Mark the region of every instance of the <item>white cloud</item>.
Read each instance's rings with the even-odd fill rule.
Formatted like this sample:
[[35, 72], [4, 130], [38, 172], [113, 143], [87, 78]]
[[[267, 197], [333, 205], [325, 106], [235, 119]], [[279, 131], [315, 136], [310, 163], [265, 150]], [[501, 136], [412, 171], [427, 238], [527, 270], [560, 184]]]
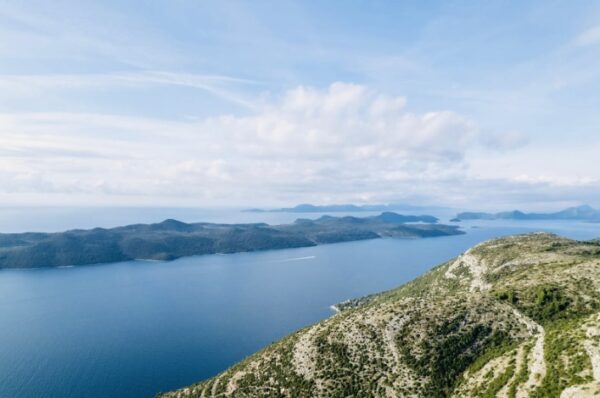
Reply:
[[0, 114], [0, 200], [4, 202], [69, 203], [202, 205], [242, 204], [287, 204], [302, 201], [322, 202], [387, 201], [401, 200], [462, 206], [502, 206], [520, 202], [592, 201], [599, 192], [600, 172], [593, 167], [600, 143], [590, 142], [579, 148], [570, 145], [559, 149], [537, 145], [524, 146], [528, 137], [522, 133], [484, 134], [473, 121], [450, 111], [415, 113], [407, 108], [405, 98], [385, 95], [366, 86], [335, 82], [327, 88], [297, 87], [268, 102], [256, 101], [257, 111], [245, 116], [226, 115], [190, 120], [171, 120], [100, 114], [68, 113], [22, 113]]
[[594, 45], [600, 43], [600, 24], [599, 26], [595, 26], [586, 30], [576, 37], [575, 41], [575, 45], [582, 47]]
[[132, 72], [85, 74], [36, 74], [28, 75], [8, 74], [0, 75], [0, 92], [4, 93], [13, 99], [18, 95], [31, 97], [42, 95], [47, 95], [52, 90], [84, 89], [105, 90], [117, 87], [140, 88], [152, 86], [178, 86], [192, 88], [204, 91], [214, 96], [249, 109], [256, 109], [256, 105], [239, 93], [232, 85], [258, 85], [262, 83], [256, 81], [228, 76], [216, 75], [206, 75], [144, 70]]
[[465, 151], [477, 141], [477, 125], [461, 116], [447, 111], [418, 114], [407, 111], [405, 98], [387, 96], [360, 85], [335, 82], [324, 90], [307, 87], [298, 87], [287, 92], [278, 100], [256, 105], [261, 109], [248, 116], [223, 115], [195, 121], [171, 121], [110, 115], [67, 113], [17, 113], [0, 115], [0, 190], [7, 194], [27, 191], [32, 197], [50, 193], [66, 193], [86, 195], [106, 195], [116, 202], [123, 198], [153, 196], [159, 201], [200, 203], [214, 201], [233, 203], [281, 201], [295, 195], [326, 197], [349, 200], [367, 197], [386, 197], [403, 189], [401, 185], [413, 180], [431, 181], [461, 173]]

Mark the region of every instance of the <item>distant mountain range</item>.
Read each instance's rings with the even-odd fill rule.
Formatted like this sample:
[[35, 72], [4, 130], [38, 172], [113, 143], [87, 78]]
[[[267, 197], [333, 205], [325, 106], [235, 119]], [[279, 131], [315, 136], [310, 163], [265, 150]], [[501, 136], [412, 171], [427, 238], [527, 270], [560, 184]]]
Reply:
[[322, 205], [304, 204], [300, 204], [293, 207], [286, 208], [268, 209], [253, 208], [244, 210], [246, 212], [275, 212], [298, 213], [314, 213], [337, 212], [365, 212], [396, 211], [400, 210], [409, 211], [416, 211], [426, 209], [426, 207], [420, 206], [416, 206], [405, 204], [383, 204], [365, 205], [343, 204]]
[[[322, 244], [388, 237], [413, 238], [430, 237], [461, 234], [457, 226], [435, 224], [436, 218], [431, 216], [406, 216], [385, 211], [380, 215], [361, 218], [324, 216], [316, 220], [299, 219], [292, 224], [270, 225], [262, 223], [250, 224], [238, 224], [186, 223], [171, 219], [155, 224], [138, 224], [108, 229], [74, 230], [58, 233], [34, 233], [0, 234], [0, 268], [31, 268], [118, 262], [137, 259], [158, 260], [170, 260], [185, 256], [221, 253], [229, 253], [314, 246]], [[430, 223], [406, 224], [413, 221], [424, 221]]]
[[588, 205], [581, 205], [583, 206], [571, 207], [558, 212], [548, 213], [527, 213], [517, 210], [497, 213], [475, 212], [463, 212], [458, 214], [452, 221], [471, 220], [493, 220], [500, 219], [523, 220], [573, 220], [596, 221], [600, 221], [600, 211], [595, 209]]

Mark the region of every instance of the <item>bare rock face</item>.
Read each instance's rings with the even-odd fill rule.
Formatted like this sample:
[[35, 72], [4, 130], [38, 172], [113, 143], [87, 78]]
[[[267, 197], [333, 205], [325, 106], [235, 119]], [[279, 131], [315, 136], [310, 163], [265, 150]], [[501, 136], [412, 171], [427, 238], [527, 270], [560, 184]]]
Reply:
[[339, 306], [341, 312], [326, 320], [297, 332], [257, 353], [214, 378], [183, 389], [168, 393], [163, 397], [482, 397], [600, 397], [600, 245], [596, 242], [579, 242], [547, 234], [538, 233], [497, 239], [476, 246], [457, 258], [394, 290]]

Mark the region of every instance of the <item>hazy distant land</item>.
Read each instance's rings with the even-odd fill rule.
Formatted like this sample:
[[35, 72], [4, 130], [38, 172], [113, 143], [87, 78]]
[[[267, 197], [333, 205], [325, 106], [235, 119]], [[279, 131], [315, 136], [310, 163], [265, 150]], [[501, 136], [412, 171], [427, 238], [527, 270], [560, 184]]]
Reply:
[[472, 220], [495, 220], [499, 219], [522, 220], [570, 220], [593, 221], [600, 221], [600, 211], [593, 208], [587, 205], [581, 205], [583, 206], [571, 207], [557, 212], [549, 213], [527, 213], [517, 210], [497, 213], [475, 212], [464, 212], [460, 213], [451, 221]]
[[[293, 224], [269, 225], [264, 223], [242, 224], [186, 223], [171, 219], [155, 224], [138, 224], [108, 229], [72, 230], [59, 233], [34, 233], [0, 234], [0, 268], [31, 268], [118, 262], [137, 259], [154, 260], [170, 260], [185, 256], [221, 253], [229, 253], [313, 246], [323, 244], [387, 237], [418, 238], [462, 234], [457, 226], [436, 224], [437, 218], [430, 216], [406, 216], [390, 212], [385, 212], [377, 216], [360, 218], [324, 216], [316, 220], [298, 219]], [[428, 223], [406, 224], [415, 220]]]
[[[257, 212], [255, 213], [270, 212], [299, 213], [350, 212], [377, 212], [400, 211], [418, 211], [426, 209], [432, 209], [432, 207], [417, 206], [406, 204], [377, 204], [365, 205], [343, 204], [320, 205], [306, 204], [300, 204], [293, 207], [289, 207], [270, 209], [254, 208], [243, 210], [246, 212]], [[419, 216], [429, 218], [428, 220], [417, 220], [415, 221], [433, 222], [435, 221], [430, 221], [436, 217], [428, 216]]]

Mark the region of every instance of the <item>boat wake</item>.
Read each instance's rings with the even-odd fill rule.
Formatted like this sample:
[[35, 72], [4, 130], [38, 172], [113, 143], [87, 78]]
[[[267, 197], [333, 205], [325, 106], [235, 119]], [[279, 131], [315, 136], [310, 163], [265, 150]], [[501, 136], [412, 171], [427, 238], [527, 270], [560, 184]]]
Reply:
[[314, 259], [317, 257], [315, 256], [304, 256], [306, 257], [302, 257], [290, 258], [278, 261], [279, 262], [290, 262], [308, 260]]

